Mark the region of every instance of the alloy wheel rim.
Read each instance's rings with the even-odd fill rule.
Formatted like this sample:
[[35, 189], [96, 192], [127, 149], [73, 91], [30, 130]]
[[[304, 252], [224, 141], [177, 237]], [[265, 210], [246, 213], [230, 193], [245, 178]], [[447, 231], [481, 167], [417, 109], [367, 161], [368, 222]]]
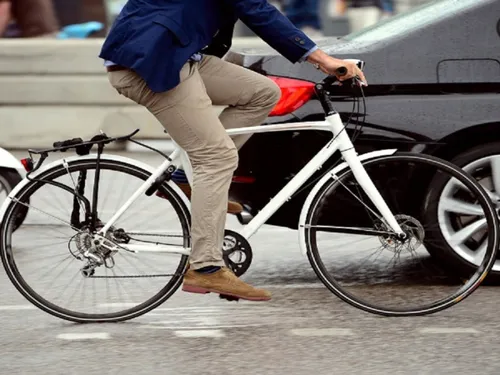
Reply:
[[[454, 197], [458, 181], [451, 180], [444, 188], [439, 198], [438, 209], [438, 220], [440, 229], [445, 239], [454, 252], [463, 259], [477, 266], [482, 263], [487, 244], [487, 226], [483, 211], [479, 204], [463, 201]], [[476, 178], [496, 206], [498, 214], [500, 208], [500, 155], [492, 155], [475, 160], [461, 168]], [[491, 271], [500, 271], [500, 259], [496, 261]]]

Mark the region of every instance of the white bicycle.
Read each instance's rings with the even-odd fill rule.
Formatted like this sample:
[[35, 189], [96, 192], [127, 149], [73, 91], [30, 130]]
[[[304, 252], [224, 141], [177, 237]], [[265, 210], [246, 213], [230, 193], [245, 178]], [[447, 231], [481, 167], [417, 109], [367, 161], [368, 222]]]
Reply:
[[[332, 107], [328, 93], [335, 89], [335, 77], [331, 76], [315, 86], [316, 96], [325, 109], [326, 121], [270, 125], [227, 130], [230, 135], [286, 131], [309, 130], [331, 132], [332, 138], [240, 232], [226, 230], [223, 253], [227, 264], [239, 277], [251, 266], [252, 254], [249, 238], [310, 179], [338, 150], [344, 161], [324, 172], [310, 192], [303, 207], [298, 228], [300, 246], [318, 277], [330, 291], [353, 306], [372, 313], [390, 316], [407, 316], [434, 313], [456, 304], [471, 294], [483, 281], [494, 263], [499, 243], [497, 214], [487, 194], [471, 176], [448, 162], [426, 155], [382, 150], [358, 156], [341, 117]], [[132, 159], [103, 153], [105, 145], [115, 141], [131, 140], [136, 131], [126, 136], [113, 138], [101, 133], [87, 142], [77, 139], [54, 143], [54, 148], [40, 151], [30, 150], [30, 157], [24, 160], [28, 175], [9, 195], [0, 212], [0, 255], [9, 278], [22, 295], [39, 308], [57, 317], [76, 322], [107, 322], [128, 320], [144, 314], [165, 302], [181, 285], [190, 252], [190, 202], [170, 177], [178, 166], [182, 166], [191, 182], [191, 168], [185, 152], [178, 148], [156, 169]], [[398, 198], [402, 188], [411, 190], [414, 179], [429, 179], [431, 190], [446, 191], [448, 197], [453, 197], [459, 213], [468, 212], [467, 221], [453, 234], [440, 232], [439, 222], [455, 220], [446, 202], [429, 199], [439, 195], [427, 193], [417, 202], [406, 202]], [[477, 248], [468, 261], [469, 277], [461, 271], [459, 276], [441, 269], [427, 251], [439, 252], [439, 244], [457, 245], [476, 233]], [[74, 149], [77, 155], [61, 159], [41, 167], [49, 153]], [[29, 213], [23, 224], [14, 232], [17, 216], [25, 212], [28, 205]], [[332, 209], [339, 200], [349, 210], [333, 216]], [[95, 145], [98, 152], [89, 153]]]

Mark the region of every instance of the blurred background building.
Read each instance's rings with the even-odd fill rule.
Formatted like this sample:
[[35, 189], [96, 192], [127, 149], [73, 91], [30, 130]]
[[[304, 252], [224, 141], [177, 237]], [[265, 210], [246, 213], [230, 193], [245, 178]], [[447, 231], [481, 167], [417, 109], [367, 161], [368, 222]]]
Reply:
[[[9, 19], [7, 30], [0, 33], [5, 37], [20, 37], [49, 36], [53, 34], [55, 28], [60, 28], [68, 25], [94, 21], [101, 22], [107, 27], [91, 36], [96, 37], [102, 37], [127, 0], [0, 0], [0, 28], [2, 28], [1, 19]], [[382, 19], [434, 0], [274, 0], [271, 2], [282, 11], [299, 27], [312, 36], [341, 36], [358, 29], [377, 22]], [[239, 22], [236, 31], [236, 36], [256, 36], [244, 25]]]

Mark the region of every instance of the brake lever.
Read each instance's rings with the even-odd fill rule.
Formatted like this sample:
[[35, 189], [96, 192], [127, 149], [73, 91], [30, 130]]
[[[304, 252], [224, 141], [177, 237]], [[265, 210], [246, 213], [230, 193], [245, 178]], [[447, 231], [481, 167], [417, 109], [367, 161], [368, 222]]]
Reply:
[[353, 85], [355, 85], [359, 87], [367, 86], [367, 83], [363, 82], [359, 77], [354, 77], [353, 80]]

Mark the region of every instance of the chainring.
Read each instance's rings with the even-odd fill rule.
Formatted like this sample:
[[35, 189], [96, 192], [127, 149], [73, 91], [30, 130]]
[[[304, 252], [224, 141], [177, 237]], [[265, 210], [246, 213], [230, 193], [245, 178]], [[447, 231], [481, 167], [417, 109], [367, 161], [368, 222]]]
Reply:
[[233, 271], [235, 275], [239, 277], [247, 271], [251, 264], [253, 257], [251, 246], [245, 238], [236, 232], [226, 229], [223, 244], [223, 258], [227, 267]]

